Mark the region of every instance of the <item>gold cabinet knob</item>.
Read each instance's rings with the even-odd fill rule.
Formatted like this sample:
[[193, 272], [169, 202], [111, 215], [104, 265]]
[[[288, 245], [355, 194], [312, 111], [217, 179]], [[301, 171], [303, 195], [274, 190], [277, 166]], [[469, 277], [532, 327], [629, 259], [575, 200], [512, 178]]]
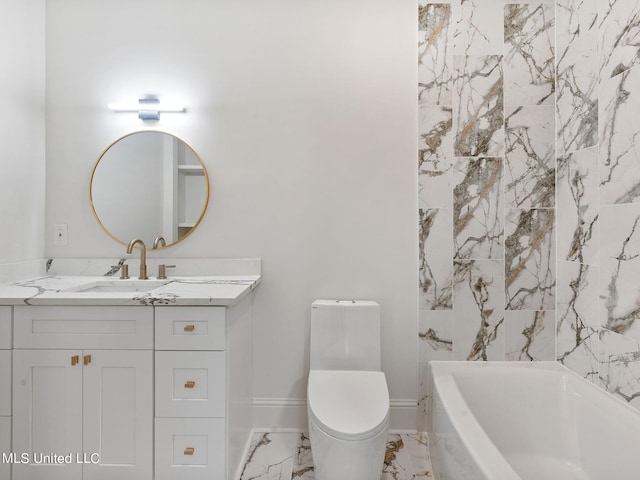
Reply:
[[188, 332], [192, 332], [195, 331], [195, 325], [187, 325], [184, 327], [184, 331]]
[[86, 355], [83, 357], [83, 361], [84, 365], [87, 365], [91, 363], [92, 359], [91, 355]]
[[194, 381], [187, 381], [184, 386], [186, 388], [191, 389], [195, 387], [196, 382]]
[[75, 355], [71, 357], [71, 365], [74, 366], [78, 364], [79, 362], [79, 355]]
[[193, 455], [195, 450], [194, 448], [190, 447], [189, 447], [185, 449], [184, 454], [185, 455]]

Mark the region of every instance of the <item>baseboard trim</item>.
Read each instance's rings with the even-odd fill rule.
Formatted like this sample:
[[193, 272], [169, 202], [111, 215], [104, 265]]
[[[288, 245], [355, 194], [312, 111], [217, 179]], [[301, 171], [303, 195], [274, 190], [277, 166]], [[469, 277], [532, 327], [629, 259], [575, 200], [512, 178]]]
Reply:
[[[294, 432], [307, 431], [307, 401], [303, 398], [254, 397], [252, 402], [253, 408], [253, 423], [255, 432]], [[394, 433], [415, 433], [417, 429], [417, 401], [413, 399], [390, 399], [391, 414], [390, 431]]]

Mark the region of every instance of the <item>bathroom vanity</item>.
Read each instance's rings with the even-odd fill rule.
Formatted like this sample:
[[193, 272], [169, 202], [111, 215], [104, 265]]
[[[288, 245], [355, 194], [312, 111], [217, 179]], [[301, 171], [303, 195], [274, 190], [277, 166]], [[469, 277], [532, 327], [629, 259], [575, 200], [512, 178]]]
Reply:
[[0, 450], [4, 455], [0, 470], [0, 480], [91, 480], [146, 479], [165, 480], [193, 479], [224, 480], [234, 478], [251, 432], [253, 291], [260, 281], [260, 260], [239, 260], [239, 266], [224, 262], [207, 261], [216, 275], [184, 275], [207, 267], [193, 260], [190, 267], [173, 260], [176, 276], [165, 280], [120, 280], [115, 276], [86, 274], [110, 270], [101, 260], [83, 266], [84, 275], [51, 274], [56, 271], [72, 271], [79, 261], [62, 261], [41, 278], [0, 286]]

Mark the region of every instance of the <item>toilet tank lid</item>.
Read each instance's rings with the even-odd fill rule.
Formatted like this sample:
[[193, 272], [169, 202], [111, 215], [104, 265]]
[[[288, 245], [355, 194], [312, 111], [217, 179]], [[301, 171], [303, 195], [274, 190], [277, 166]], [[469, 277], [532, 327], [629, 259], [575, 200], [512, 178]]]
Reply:
[[310, 413], [319, 424], [323, 430], [339, 438], [348, 439], [365, 438], [376, 433], [387, 419], [389, 414], [389, 395], [384, 372], [368, 371], [326, 370], [311, 370], [309, 375], [308, 388], [308, 401]]
[[324, 299], [318, 299], [313, 302], [311, 306], [337, 306], [335, 305], [344, 306], [379, 306], [378, 302], [366, 300], [358, 300]]

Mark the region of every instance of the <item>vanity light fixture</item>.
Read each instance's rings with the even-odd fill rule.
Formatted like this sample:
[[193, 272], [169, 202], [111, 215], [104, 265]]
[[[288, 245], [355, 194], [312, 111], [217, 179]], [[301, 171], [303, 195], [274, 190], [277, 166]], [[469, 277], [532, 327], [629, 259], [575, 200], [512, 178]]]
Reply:
[[185, 107], [180, 105], [160, 102], [160, 100], [156, 97], [147, 97], [145, 98], [140, 98], [137, 103], [117, 103], [109, 104], [108, 108], [117, 112], [138, 112], [138, 117], [142, 120], [159, 120], [161, 112], [175, 112], [180, 113], [185, 112]]

